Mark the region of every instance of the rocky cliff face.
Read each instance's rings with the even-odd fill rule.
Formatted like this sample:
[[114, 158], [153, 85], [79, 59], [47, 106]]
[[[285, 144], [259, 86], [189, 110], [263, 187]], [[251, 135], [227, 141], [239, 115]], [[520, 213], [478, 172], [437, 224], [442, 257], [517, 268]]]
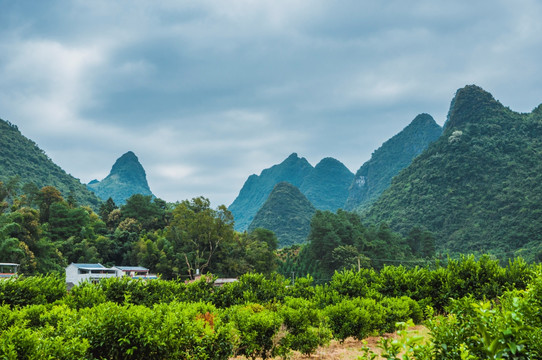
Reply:
[[108, 176], [101, 181], [93, 180], [87, 186], [99, 197], [104, 201], [111, 197], [118, 206], [124, 204], [129, 197], [135, 194], [153, 195], [147, 182], [145, 170], [134, 153], [129, 151], [116, 160]]

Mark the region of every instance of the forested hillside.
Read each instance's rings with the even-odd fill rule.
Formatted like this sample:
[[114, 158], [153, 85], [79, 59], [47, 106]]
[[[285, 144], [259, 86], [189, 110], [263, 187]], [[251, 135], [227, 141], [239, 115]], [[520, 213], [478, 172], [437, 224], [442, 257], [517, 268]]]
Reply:
[[429, 144], [437, 139], [442, 134], [442, 129], [429, 114], [420, 114], [405, 128], [399, 133], [383, 143], [381, 147], [374, 151], [370, 160], [363, 164], [361, 168], [357, 171], [355, 177], [350, 186], [347, 200], [344, 206], [346, 210], [364, 209], [370, 206], [390, 184], [393, 177], [410, 164], [414, 158], [420, 154]]
[[343, 206], [348, 194], [348, 187], [352, 181], [353, 175], [341, 162], [332, 158], [326, 158], [322, 160], [314, 167], [304, 158], [299, 158], [297, 154], [293, 153], [281, 163], [263, 170], [259, 176], [253, 174], [248, 178], [236, 199], [228, 208], [234, 215], [237, 231], [243, 231], [247, 229], [257, 212], [264, 203], [275, 186], [280, 182], [287, 182], [298, 188], [314, 205], [318, 209], [335, 211]]
[[32, 196], [36, 194], [39, 189], [48, 185], [56, 187], [66, 199], [70, 198], [80, 204], [89, 205], [96, 209], [101, 201], [82, 184], [79, 180], [68, 174], [58, 166], [32, 141], [22, 135], [16, 126], [12, 124], [0, 119], [0, 180], [7, 184], [14, 178], [19, 179], [12, 184], [17, 183], [18, 189], [11, 189], [10, 191], [18, 192], [24, 190], [28, 196]]
[[279, 247], [282, 247], [305, 242], [310, 230], [310, 225], [311, 219], [316, 210], [309, 200], [302, 194], [298, 188], [286, 182], [281, 182], [276, 185], [266, 201], [257, 213], [248, 229], [249, 233], [258, 228], [263, 228], [273, 231], [277, 236]]
[[304, 179], [299, 189], [315, 207], [320, 210], [327, 210], [334, 211], [343, 207], [348, 195], [348, 189], [354, 177], [351, 171], [341, 162], [333, 158], [323, 158], [315, 167], [313, 171]]
[[509, 256], [519, 252], [531, 260], [540, 258], [542, 239], [542, 116], [542, 106], [537, 107], [531, 114], [520, 114], [505, 107], [481, 88], [471, 85], [458, 90], [452, 102], [443, 135], [394, 179], [391, 186], [364, 216], [364, 221], [373, 223], [388, 222], [392, 228], [404, 234], [414, 226], [424, 226], [436, 235], [437, 247], [440, 251], [463, 252], [489, 252]]
[[251, 175], [244, 184], [238, 196], [228, 208], [233, 214], [235, 221], [235, 229], [239, 231], [243, 231], [247, 229], [258, 211], [267, 199], [269, 195], [277, 183], [284, 181], [288, 182], [294, 186], [299, 187], [305, 178], [313, 169], [312, 165], [304, 158], [299, 158], [297, 154], [293, 153], [280, 164], [271, 167], [262, 171], [260, 175]]
[[147, 182], [145, 170], [134, 153], [129, 151], [116, 160], [108, 176], [101, 181], [94, 180], [87, 185], [94, 193], [104, 201], [111, 197], [117, 205], [123, 205], [129, 197], [135, 194], [149, 195], [153, 195]]

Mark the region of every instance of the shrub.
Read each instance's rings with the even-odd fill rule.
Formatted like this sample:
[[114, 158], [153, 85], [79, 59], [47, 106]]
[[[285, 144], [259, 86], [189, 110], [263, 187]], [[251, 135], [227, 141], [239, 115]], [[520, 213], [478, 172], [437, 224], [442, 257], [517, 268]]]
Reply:
[[60, 277], [51, 275], [39, 276], [12, 278], [0, 282], [0, 304], [7, 304], [13, 306], [21, 306], [37, 304], [45, 304], [52, 303], [63, 298], [66, 293], [66, 289], [65, 280]]
[[286, 334], [285, 329], [281, 327], [282, 323], [282, 317], [276, 312], [268, 309], [258, 304], [248, 304], [244, 305], [237, 305], [225, 310], [226, 317], [235, 327], [238, 331], [239, 337], [239, 342], [237, 350], [238, 354], [246, 356], [252, 359], [259, 357], [263, 359], [283, 354], [289, 350], [280, 346], [280, 342]]
[[280, 313], [288, 332], [282, 342], [284, 346], [293, 350], [297, 350], [306, 355], [310, 355], [316, 350], [318, 346], [323, 346], [328, 344], [332, 336], [331, 331], [327, 326], [324, 316], [322, 311], [316, 308], [313, 303], [308, 300], [299, 298], [287, 298], [284, 305], [280, 309]]

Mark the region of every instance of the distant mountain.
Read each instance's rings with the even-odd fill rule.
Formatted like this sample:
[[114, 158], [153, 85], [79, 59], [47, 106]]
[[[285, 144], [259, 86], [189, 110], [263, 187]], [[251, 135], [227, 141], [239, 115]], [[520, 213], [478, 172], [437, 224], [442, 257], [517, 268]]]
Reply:
[[490, 252], [504, 256], [520, 254], [531, 260], [542, 259], [542, 104], [529, 114], [516, 113], [505, 107], [480, 87], [470, 85], [458, 90], [452, 102], [443, 135], [394, 178], [391, 185], [364, 215], [364, 221], [373, 223], [388, 222], [392, 228], [405, 234], [414, 226], [424, 226], [435, 234], [438, 250], [456, 252]]
[[70, 196], [73, 196], [79, 205], [88, 205], [94, 208], [98, 207], [100, 200], [82, 184], [79, 180], [68, 174], [51, 160], [33, 141], [23, 136], [16, 126], [10, 123], [0, 119], [0, 181], [5, 181], [13, 177], [18, 176], [20, 181], [20, 185], [31, 183], [35, 184], [39, 189], [45, 186], [53, 186], [59, 190], [66, 199]]
[[257, 212], [267, 199], [276, 184], [285, 181], [297, 187], [301, 186], [303, 181], [313, 169], [312, 165], [304, 158], [299, 158], [297, 154], [293, 153], [281, 163], [270, 168], [263, 170], [259, 176], [252, 175], [247, 179], [238, 196], [228, 208], [234, 216], [236, 230], [243, 231], [248, 228]]
[[344, 206], [346, 210], [362, 209], [366, 208], [372, 204], [391, 183], [392, 178], [411, 163], [413, 159], [421, 153], [432, 142], [439, 138], [443, 130], [429, 114], [420, 114], [406, 127], [399, 133], [383, 143], [383, 145], [373, 153], [370, 160], [363, 164], [356, 174], [349, 188], [349, 194]]
[[281, 182], [276, 185], [263, 205], [258, 211], [248, 229], [249, 233], [259, 227], [274, 231], [279, 241], [279, 247], [283, 247], [295, 244], [299, 244], [305, 241], [310, 231], [310, 221], [316, 210], [307, 198], [302, 194], [298, 188], [291, 184], [286, 182]]
[[147, 182], [145, 170], [134, 153], [129, 151], [117, 159], [111, 170], [109, 175], [101, 181], [95, 180], [91, 181], [87, 186], [99, 197], [104, 201], [111, 197], [117, 205], [123, 205], [129, 197], [135, 194], [149, 195], [153, 195]]
[[321, 160], [309, 174], [304, 179], [299, 189], [317, 209], [335, 211], [343, 206], [348, 196], [348, 189], [354, 177], [353, 173], [343, 164], [337, 160], [329, 157]]
[[263, 170], [259, 176], [251, 175], [245, 183], [238, 196], [228, 208], [234, 214], [236, 230], [243, 231], [247, 229], [255, 215], [267, 198], [276, 184], [285, 181], [297, 187], [314, 205], [318, 209], [334, 211], [342, 207], [347, 196], [349, 187], [354, 175], [340, 162], [332, 158], [324, 158], [315, 168], [304, 158], [299, 158], [297, 154], [293, 153], [285, 160], [281, 164], [275, 165], [268, 169]]

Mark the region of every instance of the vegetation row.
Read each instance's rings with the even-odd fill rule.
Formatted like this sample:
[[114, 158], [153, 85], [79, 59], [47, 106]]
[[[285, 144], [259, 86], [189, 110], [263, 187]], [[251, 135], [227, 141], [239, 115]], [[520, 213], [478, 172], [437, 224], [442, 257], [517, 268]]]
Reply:
[[[502, 267], [488, 256], [476, 261], [473, 256], [449, 261], [447, 265], [435, 268], [406, 268], [402, 266], [386, 266], [381, 271], [369, 270], [336, 272], [329, 284], [315, 286], [311, 277], [299, 278], [293, 283], [279, 275], [245, 274], [237, 282], [218, 287], [213, 286], [213, 278], [205, 277], [191, 284], [176, 280], [145, 281], [112, 278], [96, 283], [82, 283], [67, 293], [64, 278], [53, 276], [22, 277], [0, 282], [0, 356], [7, 359], [33, 359], [45, 355], [57, 359], [130, 359], [157, 358], [226, 359], [234, 355], [243, 355], [249, 358], [287, 357], [292, 349], [309, 354], [332, 338], [342, 341], [349, 337], [363, 339], [369, 335], [393, 331], [398, 323], [410, 320], [419, 323], [425, 320], [433, 333], [431, 345], [418, 346], [410, 351], [436, 358], [463, 359], [466, 355], [489, 351], [484, 346], [498, 339], [492, 348], [520, 353], [541, 354], [532, 341], [539, 338], [539, 330], [532, 331], [539, 320], [542, 285], [539, 266], [529, 265], [519, 258]], [[388, 344], [388, 350], [393, 353], [392, 344]]]

